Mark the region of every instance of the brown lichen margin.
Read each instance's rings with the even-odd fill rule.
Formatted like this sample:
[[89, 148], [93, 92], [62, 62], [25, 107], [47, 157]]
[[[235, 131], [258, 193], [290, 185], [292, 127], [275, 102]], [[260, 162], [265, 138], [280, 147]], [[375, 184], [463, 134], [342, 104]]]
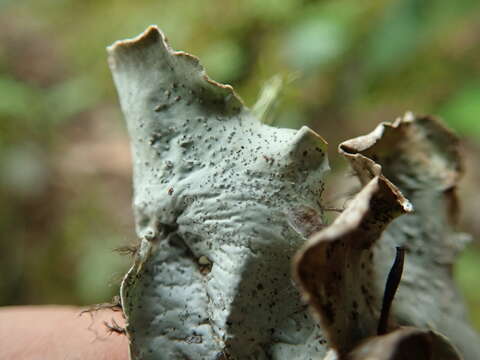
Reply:
[[[448, 211], [450, 222], [454, 225], [458, 222], [458, 201], [456, 191], [457, 186], [464, 172], [464, 163], [462, 153], [462, 149], [459, 138], [438, 119], [429, 115], [415, 115], [409, 111], [403, 116], [392, 122], [381, 122], [371, 133], [342, 142], [337, 149], [349, 162], [363, 184], [367, 182], [374, 176], [382, 173], [398, 186], [402, 187], [389, 175], [392, 165], [388, 158], [402, 155], [409, 158], [412, 163], [411, 171], [422, 172], [422, 176], [429, 176], [430, 183], [429, 187], [436, 187], [442, 191], [448, 200]], [[432, 156], [425, 156], [425, 151], [430, 154], [441, 153], [441, 160], [433, 167]], [[426, 146], [422, 151], [418, 151], [422, 143]]]
[[462, 358], [455, 347], [450, 343], [448, 339], [439, 333], [429, 330], [410, 327], [403, 327], [385, 335], [373, 337], [368, 339], [355, 348], [347, 357], [348, 360], [363, 360], [367, 359], [384, 360], [408, 359], [423, 360], [461, 360]]
[[[381, 152], [377, 151], [383, 140], [393, 151], [406, 150], [412, 150], [407, 146], [399, 143], [401, 141], [405, 142], [405, 139], [412, 142], [427, 141], [433, 146], [440, 148], [446, 159], [449, 171], [442, 172], [444, 176], [441, 180], [446, 189], [456, 185], [463, 174], [464, 170], [464, 166], [461, 153], [460, 140], [452, 131], [443, 125], [441, 121], [434, 117], [429, 115], [422, 115], [418, 116], [408, 111], [404, 116], [398, 118], [392, 122], [381, 122], [371, 133], [345, 141], [340, 144], [338, 149], [340, 153], [348, 159], [356, 171], [357, 169], [356, 162], [361, 162], [359, 155], [370, 160], [372, 164], [382, 165], [383, 161]], [[394, 139], [394, 143], [388, 141]]]
[[346, 209], [330, 226], [311, 237], [295, 256], [294, 263], [294, 275], [304, 298], [309, 304], [314, 315], [320, 322], [330, 346], [341, 355], [346, 354], [365, 338], [376, 335], [377, 330], [382, 289], [376, 289], [373, 279], [373, 255], [371, 248], [388, 224], [399, 215], [412, 211], [412, 206], [391, 182], [381, 175], [373, 177], [355, 197]]

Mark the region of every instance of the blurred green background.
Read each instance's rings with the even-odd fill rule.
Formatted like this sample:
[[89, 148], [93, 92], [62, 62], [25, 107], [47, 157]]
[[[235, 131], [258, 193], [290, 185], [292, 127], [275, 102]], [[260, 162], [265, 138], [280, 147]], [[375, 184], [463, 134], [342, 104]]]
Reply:
[[[307, 123], [329, 141], [333, 169], [344, 169], [345, 163], [334, 151], [339, 141], [371, 131], [378, 122], [392, 120], [407, 110], [438, 115], [464, 139], [467, 171], [460, 189], [462, 203], [461, 228], [480, 240], [480, 165], [480, 2], [476, 0], [382, 0], [367, 2], [355, 0], [310, 1], [306, 0], [245, 0], [241, 1], [157, 0], [153, 1], [73, 0], [0, 0], [0, 305], [62, 303], [82, 305], [107, 301], [117, 292], [120, 279], [130, 262], [112, 251], [134, 240], [131, 206], [131, 166], [128, 140], [107, 63], [105, 47], [116, 40], [136, 36], [150, 24], [158, 24], [166, 33], [173, 47], [197, 55], [215, 80], [232, 84], [249, 106], [253, 105], [264, 82], [276, 74], [289, 78], [276, 111], [276, 125], [296, 128]], [[480, 245], [474, 240], [455, 267], [455, 275], [469, 304], [475, 324], [480, 330]]]

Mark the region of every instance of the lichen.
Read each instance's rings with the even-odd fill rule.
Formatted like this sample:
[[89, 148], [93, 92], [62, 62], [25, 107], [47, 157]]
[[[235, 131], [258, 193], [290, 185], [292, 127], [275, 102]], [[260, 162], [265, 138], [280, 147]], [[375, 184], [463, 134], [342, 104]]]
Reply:
[[[153, 25], [137, 38], [117, 42], [108, 49], [110, 65], [131, 139], [134, 173], [134, 208], [139, 247], [135, 252], [135, 261], [121, 284], [121, 297], [132, 359], [289, 359], [336, 358], [392, 344], [391, 355], [405, 339], [433, 340], [449, 351], [454, 348], [441, 335], [428, 332], [430, 328], [449, 337], [466, 359], [473, 360], [480, 351], [476, 335], [465, 320], [465, 310], [452, 282], [450, 269], [463, 237], [453, 230], [454, 192], [460, 168], [455, 138], [433, 119], [409, 115], [391, 124], [383, 123], [372, 134], [342, 143], [339, 148], [357, 174], [363, 187], [340, 216], [330, 226], [325, 223], [322, 201], [324, 178], [329, 169], [325, 141], [307, 126], [298, 130], [274, 128], [261, 121], [242, 102], [230, 86], [217, 83], [208, 77], [196, 57], [171, 49], [160, 31]], [[376, 336], [386, 277], [398, 245], [406, 250], [405, 272], [383, 336]], [[296, 283], [291, 280], [291, 265], [295, 256]], [[414, 330], [397, 330], [400, 325], [416, 325]], [[301, 294], [310, 306], [313, 316], [303, 301]]]
[[391, 224], [377, 243], [375, 250], [376, 284], [383, 284], [397, 245], [406, 249], [406, 263], [400, 286], [392, 309], [397, 323], [401, 325], [409, 325], [435, 330], [447, 336], [463, 355], [465, 359], [476, 359], [480, 353], [480, 342], [478, 336], [468, 323], [464, 304], [455, 286], [452, 276], [452, 267], [458, 254], [469, 239], [467, 235], [456, 230], [456, 218], [458, 214], [458, 201], [456, 197], [456, 188], [462, 174], [462, 166], [458, 138], [437, 120], [428, 116], [416, 117], [408, 112], [404, 117], [398, 119], [392, 123], [382, 123], [370, 134], [342, 143], [339, 148], [357, 171], [367, 162], [376, 163], [379, 170], [398, 187], [402, 194], [410, 200], [415, 210], [412, 214], [400, 217]]
[[[133, 358], [152, 359], [198, 358], [217, 359], [221, 356], [246, 359], [305, 359], [322, 352], [321, 334], [302, 303], [298, 291], [290, 280], [290, 263], [295, 252], [313, 230], [304, 226], [301, 214], [307, 213], [319, 223], [323, 223], [320, 203], [324, 185], [323, 178], [328, 169], [325, 140], [306, 127], [297, 130], [273, 128], [262, 123], [244, 106], [230, 87], [218, 84], [208, 78], [195, 57], [170, 49], [158, 29], [153, 26], [138, 38], [116, 43], [110, 49], [110, 63], [131, 137], [134, 163], [134, 207], [138, 234], [143, 246], [121, 289]], [[212, 264], [206, 272], [202, 266], [205, 257]]]

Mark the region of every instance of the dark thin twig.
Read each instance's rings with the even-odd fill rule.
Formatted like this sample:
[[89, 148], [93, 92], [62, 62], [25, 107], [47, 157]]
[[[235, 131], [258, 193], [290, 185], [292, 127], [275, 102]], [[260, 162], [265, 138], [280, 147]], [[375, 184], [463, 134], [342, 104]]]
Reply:
[[387, 279], [383, 300], [381, 313], [377, 331], [377, 335], [382, 335], [387, 332], [390, 309], [401, 279], [403, 270], [405, 253], [405, 249], [401, 247], [396, 247], [396, 255], [395, 260], [389, 273]]

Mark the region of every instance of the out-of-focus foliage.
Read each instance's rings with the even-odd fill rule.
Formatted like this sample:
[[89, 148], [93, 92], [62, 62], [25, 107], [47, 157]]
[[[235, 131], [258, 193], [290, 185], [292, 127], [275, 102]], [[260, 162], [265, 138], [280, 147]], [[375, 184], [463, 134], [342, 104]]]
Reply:
[[[478, 220], [480, 197], [477, 187], [480, 182], [480, 42], [480, 3], [476, 0], [386, 0], [367, 2], [348, 0], [336, 1], [282, 0], [206, 1], [190, 0], [126, 1], [24, 0], [20, 1], [0, 1], [0, 272], [0, 304], [49, 303], [88, 303], [104, 301], [115, 292], [118, 280], [130, 262], [111, 252], [113, 248], [126, 244], [134, 238], [130, 202], [131, 196], [129, 147], [106, 60], [105, 46], [116, 40], [137, 35], [150, 24], [158, 24], [168, 36], [173, 47], [198, 55], [213, 79], [232, 84], [249, 105], [253, 105], [263, 82], [277, 74], [287, 80], [276, 112], [275, 125], [293, 127], [308, 124], [325, 137], [331, 145], [332, 168], [339, 168], [343, 164], [334, 151], [339, 141], [370, 131], [379, 121], [390, 120], [408, 110], [439, 115], [465, 139], [468, 157], [467, 176], [461, 191], [463, 202], [461, 221], [463, 228], [480, 238]], [[457, 277], [471, 307], [476, 323], [480, 329], [480, 301], [478, 288], [480, 253], [478, 242], [474, 242], [457, 267]]]

